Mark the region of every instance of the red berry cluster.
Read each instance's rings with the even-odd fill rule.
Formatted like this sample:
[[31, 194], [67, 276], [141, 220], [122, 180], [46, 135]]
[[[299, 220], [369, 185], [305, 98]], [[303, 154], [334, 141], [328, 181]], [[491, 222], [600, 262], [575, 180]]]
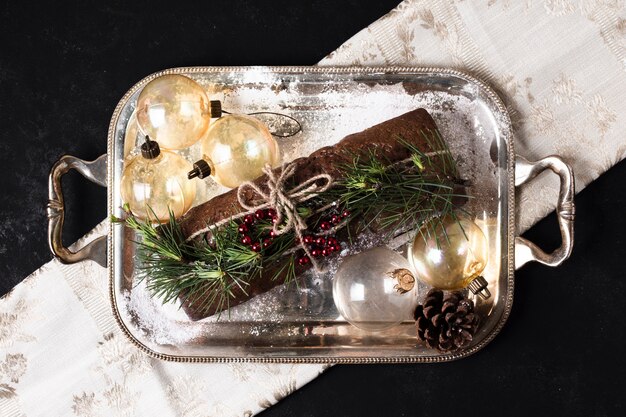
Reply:
[[270, 208], [271, 209], [260, 209], [255, 211], [254, 214], [247, 214], [239, 225], [238, 230], [241, 235], [241, 241], [245, 246], [250, 246], [252, 251], [259, 252], [263, 249], [269, 248], [276, 234], [271, 230], [266, 234], [262, 235], [258, 241], [253, 241], [251, 236], [254, 232], [254, 225], [258, 222], [266, 220], [270, 220], [274, 224], [277, 219], [277, 214], [275, 210]]
[[[341, 250], [341, 247], [337, 239], [333, 236], [305, 235], [303, 238], [303, 244], [307, 245], [310, 254], [315, 258], [328, 256]], [[342, 214], [333, 214], [327, 219], [323, 219], [319, 224], [319, 228], [321, 232], [325, 232], [329, 230], [334, 226], [340, 223], [342, 219], [347, 218], [351, 213], [347, 210], [343, 210]], [[298, 264], [303, 266], [309, 264], [311, 260], [307, 254], [304, 254], [297, 259]]]

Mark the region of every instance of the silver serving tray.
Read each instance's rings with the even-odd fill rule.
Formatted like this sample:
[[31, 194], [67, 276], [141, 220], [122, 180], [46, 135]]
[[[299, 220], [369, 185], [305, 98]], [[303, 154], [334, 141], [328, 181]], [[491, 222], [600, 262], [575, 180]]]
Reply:
[[[556, 267], [570, 255], [573, 242], [573, 178], [570, 168], [555, 156], [533, 163], [515, 157], [511, 123], [505, 107], [493, 90], [480, 80], [459, 71], [441, 68], [389, 67], [191, 67], [166, 70], [144, 78], [126, 93], [114, 111], [109, 129], [107, 154], [90, 163], [65, 155], [53, 168], [50, 175], [49, 236], [51, 250], [63, 263], [90, 259], [108, 267], [112, 311], [122, 331], [138, 347], [156, 358], [184, 362], [238, 361], [320, 363], [438, 362], [458, 359], [476, 352], [492, 340], [504, 325], [512, 306], [515, 268], [533, 260]], [[470, 193], [473, 197], [467, 206], [489, 239], [489, 264], [484, 272], [492, 297], [486, 301], [477, 299], [477, 309], [484, 319], [470, 347], [453, 354], [438, 353], [417, 343], [414, 323], [409, 316], [401, 325], [379, 333], [364, 332], [349, 324], [338, 314], [332, 299], [332, 276], [306, 275], [299, 288], [281, 286], [233, 309], [218, 320], [214, 317], [195, 322], [189, 320], [176, 305], [163, 305], [151, 298], [143, 286], [136, 282], [129, 232], [120, 223], [111, 223], [108, 235], [75, 253], [62, 246], [61, 235], [64, 213], [60, 177], [74, 167], [91, 180], [108, 187], [108, 212], [110, 216], [122, 217], [119, 187], [125, 154], [124, 143], [138, 138], [131, 124], [136, 99], [143, 86], [156, 77], [173, 73], [184, 74], [196, 80], [208, 90], [211, 99], [221, 100], [225, 109], [232, 112], [275, 111], [293, 116], [302, 124], [303, 132], [292, 138], [279, 140], [284, 161], [309, 154], [317, 148], [335, 143], [345, 136], [419, 107], [427, 109], [433, 116], [457, 161], [462, 177], [471, 182]], [[563, 240], [562, 247], [547, 255], [533, 244], [515, 235], [515, 187], [529, 181], [545, 169], [550, 169], [561, 177], [561, 190], [557, 209]], [[209, 182], [199, 183], [196, 205], [226, 190]], [[184, 154], [192, 161], [199, 153], [196, 145]], [[428, 288], [419, 284], [419, 298], [423, 297]]]

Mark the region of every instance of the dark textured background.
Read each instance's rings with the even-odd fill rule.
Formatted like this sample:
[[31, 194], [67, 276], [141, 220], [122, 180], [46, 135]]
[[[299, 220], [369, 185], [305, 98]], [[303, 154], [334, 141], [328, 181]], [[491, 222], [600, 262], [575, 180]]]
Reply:
[[[65, 152], [90, 160], [105, 152], [107, 127], [116, 103], [135, 82], [155, 71], [171, 67], [193, 65], [313, 65], [348, 38], [395, 6], [397, 0], [371, 2], [327, 0], [299, 1], [206, 1], [185, 5], [181, 2], [93, 2], [51, 3], [3, 2], [0, 6], [0, 256], [0, 281], [2, 294], [51, 258], [47, 248], [45, 210], [48, 169]], [[625, 316], [626, 222], [624, 214], [626, 169], [624, 162], [607, 173], [577, 197], [576, 245], [572, 258], [558, 269], [529, 265], [516, 274], [515, 304], [508, 324], [496, 340], [475, 356], [454, 363], [433, 365], [338, 366], [267, 411], [262, 416], [383, 415], [441, 415], [524, 416], [528, 415], [625, 416]], [[70, 244], [106, 216], [105, 191], [71, 173], [64, 180], [69, 214], [64, 240]], [[549, 248], [559, 245], [554, 214], [533, 228], [527, 236]]]

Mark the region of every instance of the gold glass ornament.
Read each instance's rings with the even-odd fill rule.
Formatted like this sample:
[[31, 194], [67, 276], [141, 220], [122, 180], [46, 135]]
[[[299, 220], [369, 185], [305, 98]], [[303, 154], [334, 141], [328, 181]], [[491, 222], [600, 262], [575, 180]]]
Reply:
[[123, 200], [129, 207], [132, 213], [137, 217], [144, 220], [148, 219], [163, 222], [169, 220], [170, 209], [175, 217], [179, 217], [189, 210], [195, 198], [196, 190], [195, 184], [187, 180], [186, 175], [191, 163], [175, 153], [165, 150], [160, 150], [157, 142], [151, 141], [146, 135], [146, 142], [141, 147], [141, 154], [130, 158], [126, 161], [121, 180], [121, 195]]
[[471, 220], [463, 216], [453, 216], [449, 215], [441, 218], [434, 218], [425, 223], [417, 234], [410, 251], [410, 260], [419, 280], [438, 289], [449, 290], [459, 290], [469, 286], [472, 291], [486, 299], [490, 296], [485, 278], [480, 275], [487, 265], [488, 253], [488, 242], [482, 230]]
[[155, 78], [144, 87], [137, 100], [137, 120], [143, 132], [148, 135], [164, 149], [183, 149], [192, 145], [202, 137], [209, 126], [211, 117], [211, 104], [204, 89], [192, 79], [181, 75], [171, 74]]
[[234, 114], [221, 117], [212, 124], [201, 143], [203, 159], [194, 163], [194, 170], [188, 173], [190, 179], [195, 177], [204, 178], [210, 174], [219, 184], [230, 188], [234, 188], [247, 181], [254, 180], [263, 174], [262, 170], [267, 163], [274, 168], [280, 161], [280, 154], [277, 142], [264, 124], [254, 117], [240, 114]]

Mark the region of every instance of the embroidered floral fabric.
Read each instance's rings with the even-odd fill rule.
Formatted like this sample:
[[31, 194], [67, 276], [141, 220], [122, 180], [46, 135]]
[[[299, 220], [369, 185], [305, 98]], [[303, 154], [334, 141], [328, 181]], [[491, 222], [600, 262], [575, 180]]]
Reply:
[[[518, 153], [532, 161], [551, 154], [561, 155], [574, 167], [578, 191], [626, 155], [626, 122], [624, 112], [619, 112], [622, 97], [626, 96], [626, 11], [623, 0], [486, 0], [482, 2], [437, 0], [406, 0], [384, 17], [363, 30], [322, 61], [322, 65], [392, 65], [447, 66], [471, 72], [494, 86], [508, 105], [514, 124]], [[70, 266], [51, 261], [26, 279], [0, 301], [0, 416], [188, 416], [250, 416], [268, 407], [318, 375], [325, 367], [320, 365], [232, 364], [183, 364], [163, 362], [148, 357], [131, 345], [116, 327], [108, 301], [106, 270], [89, 261]], [[554, 208], [559, 190], [553, 176], [542, 176], [521, 192], [518, 230], [525, 230]], [[83, 244], [106, 230], [104, 222], [79, 243]]]
[[[181, 416], [188, 417], [213, 416], [250, 416], [273, 404], [322, 372], [323, 365], [232, 364], [183, 364], [159, 361], [146, 355], [129, 342], [117, 328], [108, 299], [108, 286], [106, 270], [91, 261], [65, 266], [53, 260], [28, 277], [0, 301], [0, 415], [5, 416]], [[80, 242], [80, 246], [108, 230], [104, 222]]]

